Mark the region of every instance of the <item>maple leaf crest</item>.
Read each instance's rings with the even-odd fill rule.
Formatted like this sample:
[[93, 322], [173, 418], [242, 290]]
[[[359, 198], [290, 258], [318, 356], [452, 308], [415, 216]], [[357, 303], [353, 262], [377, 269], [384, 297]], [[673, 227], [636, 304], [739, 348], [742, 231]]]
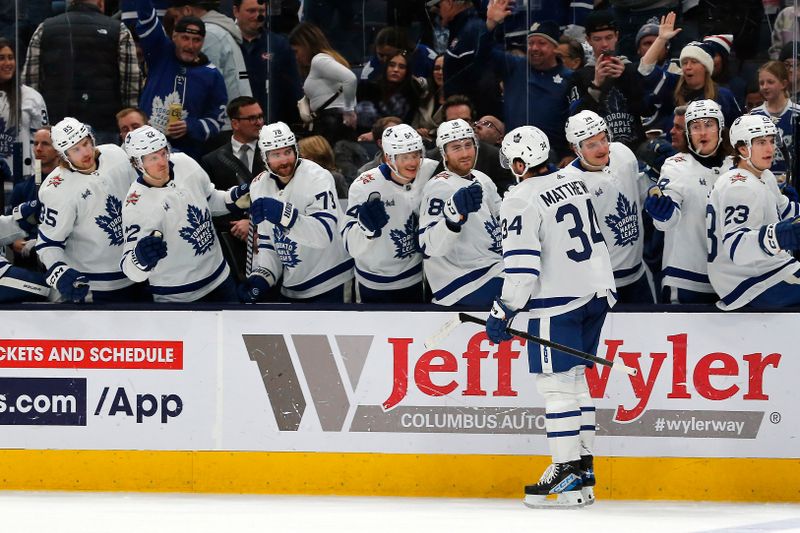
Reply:
[[416, 254], [419, 250], [417, 235], [418, 226], [418, 222], [416, 214], [412, 213], [405, 223], [402, 229], [393, 229], [388, 233], [395, 247], [395, 253], [394, 257], [400, 259], [406, 258]]
[[484, 224], [486, 230], [492, 239], [492, 243], [489, 248], [492, 253], [502, 254], [502, 244], [500, 228], [498, 220], [493, 217], [491, 219], [486, 221]]
[[107, 235], [112, 246], [120, 246], [124, 243], [121, 212], [122, 208], [122, 201], [110, 194], [106, 200], [105, 208], [106, 214], [95, 217], [95, 222]]
[[632, 204], [621, 192], [618, 197], [615, 214], [613, 213], [606, 216], [604, 220], [608, 227], [612, 230], [615, 240], [615, 245], [622, 246], [632, 245], [639, 239], [638, 213], [635, 202]]
[[179, 235], [185, 240], [191, 244], [195, 251], [195, 255], [202, 255], [208, 252], [214, 244], [215, 237], [210, 214], [207, 210], [202, 210], [193, 205], [189, 205], [187, 211], [187, 219], [188, 225], [183, 227], [179, 231]]
[[301, 261], [297, 252], [297, 243], [288, 238], [280, 228], [275, 225], [273, 234], [274, 238], [274, 246], [276, 254], [283, 265], [288, 268], [296, 267]]

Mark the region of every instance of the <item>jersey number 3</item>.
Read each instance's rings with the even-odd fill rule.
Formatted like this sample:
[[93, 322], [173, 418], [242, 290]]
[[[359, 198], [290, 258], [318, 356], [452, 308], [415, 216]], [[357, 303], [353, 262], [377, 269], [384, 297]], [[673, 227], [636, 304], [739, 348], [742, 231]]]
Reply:
[[564, 204], [557, 210], [555, 215], [556, 221], [560, 223], [564, 222], [567, 216], [570, 215], [572, 227], [568, 229], [569, 237], [580, 240], [580, 248], [577, 247], [566, 252], [567, 257], [576, 262], [581, 262], [589, 259], [592, 254], [592, 243], [599, 243], [603, 242], [603, 238], [597, 226], [596, 216], [591, 201], [586, 199], [589, 222], [589, 230], [590, 236], [586, 234], [584, 220], [579, 208], [576, 204]]

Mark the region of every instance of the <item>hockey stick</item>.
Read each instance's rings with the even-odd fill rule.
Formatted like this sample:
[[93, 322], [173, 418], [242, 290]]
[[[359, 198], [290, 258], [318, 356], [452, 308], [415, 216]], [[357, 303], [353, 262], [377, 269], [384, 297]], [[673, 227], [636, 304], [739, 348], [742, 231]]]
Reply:
[[[612, 361], [539, 337], [530, 334], [519, 330], [508, 328], [507, 331], [514, 336], [528, 340], [549, 348], [567, 353], [583, 360], [609, 367], [613, 370], [616, 370], [634, 376], [638, 374], [637, 370], [626, 365], [619, 361]], [[424, 342], [426, 348], [430, 349], [443, 339], [447, 337], [458, 325], [464, 322], [468, 322], [484, 326], [486, 325], [486, 321], [462, 312], [458, 313], [458, 317], [447, 322]]]

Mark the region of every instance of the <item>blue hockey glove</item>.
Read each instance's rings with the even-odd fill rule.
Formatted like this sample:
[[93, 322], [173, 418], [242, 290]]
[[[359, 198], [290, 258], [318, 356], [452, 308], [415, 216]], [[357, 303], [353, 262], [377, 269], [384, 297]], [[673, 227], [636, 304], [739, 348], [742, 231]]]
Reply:
[[33, 232], [38, 224], [41, 205], [36, 199], [31, 201], [22, 203], [14, 208], [12, 212], [13, 219], [24, 232], [28, 233]]
[[250, 183], [244, 183], [229, 189], [228, 192], [230, 196], [230, 200], [227, 206], [230, 212], [240, 212], [248, 209], [251, 202], [249, 192]]
[[646, 198], [644, 205], [646, 211], [650, 214], [653, 219], [663, 222], [669, 220], [672, 216], [676, 207], [676, 205], [670, 197], [665, 195], [651, 195]]
[[479, 183], [475, 181], [470, 186], [462, 188], [455, 192], [451, 198], [446, 201], [444, 208], [444, 212], [447, 219], [451, 223], [459, 226], [463, 225], [467, 220], [468, 214], [478, 211], [480, 209], [483, 197], [483, 189]]
[[161, 259], [167, 256], [167, 245], [161, 236], [160, 232], [154, 232], [154, 234], [144, 237], [138, 241], [134, 250], [133, 259], [134, 264], [140, 269], [144, 271], [151, 271]]
[[514, 336], [508, 332], [507, 329], [517, 312], [510, 309], [498, 298], [496, 298], [491, 309], [486, 325], [486, 330], [488, 338], [493, 342], [497, 344], [501, 342], [511, 340]]
[[290, 229], [296, 221], [299, 212], [288, 202], [285, 203], [270, 197], [264, 197], [254, 201], [251, 206], [251, 215], [255, 224], [258, 224], [266, 220], [284, 229]]
[[761, 227], [759, 231], [759, 242], [763, 251], [769, 255], [775, 255], [781, 250], [796, 250], [800, 249], [800, 217], [783, 221], [778, 223], [770, 224]]
[[780, 188], [783, 195], [787, 197], [790, 201], [795, 202], [800, 201], [800, 195], [797, 190], [797, 189], [787, 183], [784, 182], [783, 186]]
[[274, 277], [268, 270], [261, 268], [257, 268], [247, 279], [247, 280], [238, 286], [237, 290], [239, 298], [242, 303], [255, 303], [262, 299], [272, 285], [271, 280], [274, 282]]
[[64, 298], [71, 302], [80, 303], [85, 300], [89, 292], [89, 282], [88, 278], [76, 270], [69, 267], [63, 263], [56, 263], [47, 271], [46, 280], [49, 286], [56, 288]]
[[371, 239], [380, 236], [381, 230], [389, 221], [389, 216], [385, 208], [383, 201], [379, 198], [373, 198], [363, 203], [358, 210], [358, 222], [360, 227], [367, 237]]

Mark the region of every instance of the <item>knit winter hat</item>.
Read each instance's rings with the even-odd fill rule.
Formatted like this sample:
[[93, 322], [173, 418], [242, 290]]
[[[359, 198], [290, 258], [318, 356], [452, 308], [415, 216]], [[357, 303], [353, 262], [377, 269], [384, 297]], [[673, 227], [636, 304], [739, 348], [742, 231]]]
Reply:
[[558, 46], [561, 33], [558, 23], [551, 20], [547, 20], [540, 22], [534, 22], [527, 33], [527, 37], [538, 36], [546, 39], [556, 46]]
[[733, 34], [719, 34], [717, 35], [711, 35], [704, 38], [702, 42], [710, 47], [712, 52], [712, 59], [715, 54], [718, 54], [725, 58], [730, 54], [731, 48], [733, 41]]
[[694, 41], [687, 44], [681, 51], [679, 60], [682, 65], [684, 58], [692, 58], [702, 64], [708, 73], [713, 73], [714, 64], [713, 59], [713, 52], [708, 44], [703, 43], [696, 41]]
[[642, 38], [649, 36], [658, 36], [659, 30], [659, 21], [656, 17], [652, 17], [639, 29], [636, 35], [635, 40], [635, 44], [637, 49]]

